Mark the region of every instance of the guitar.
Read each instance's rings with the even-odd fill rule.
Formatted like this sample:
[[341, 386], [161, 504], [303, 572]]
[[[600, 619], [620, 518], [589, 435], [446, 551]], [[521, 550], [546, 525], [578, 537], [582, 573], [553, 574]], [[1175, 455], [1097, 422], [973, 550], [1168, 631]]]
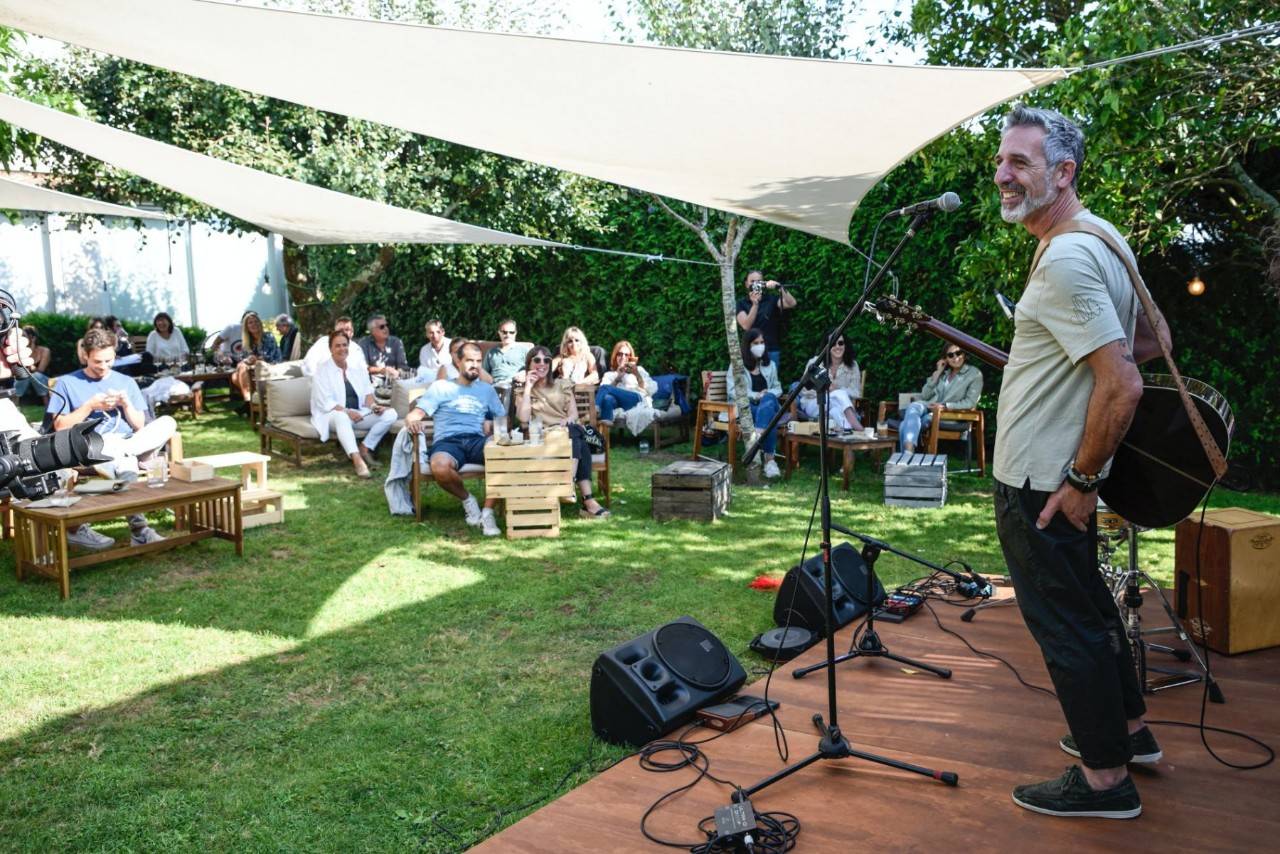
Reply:
[[[1216, 477], [1179, 396], [1174, 378], [1165, 374], [1144, 375], [1144, 390], [1130, 426], [1113, 459], [1109, 475], [1098, 491], [1106, 506], [1130, 522], [1145, 529], [1171, 526], [1192, 513], [1207, 493]], [[880, 321], [909, 330], [918, 328], [964, 349], [993, 368], [1004, 369], [1009, 355], [928, 315], [921, 309], [889, 295], [871, 303]], [[1224, 397], [1206, 383], [1190, 378], [1183, 378], [1190, 396], [1214, 439], [1226, 456], [1234, 429], [1234, 417]]]

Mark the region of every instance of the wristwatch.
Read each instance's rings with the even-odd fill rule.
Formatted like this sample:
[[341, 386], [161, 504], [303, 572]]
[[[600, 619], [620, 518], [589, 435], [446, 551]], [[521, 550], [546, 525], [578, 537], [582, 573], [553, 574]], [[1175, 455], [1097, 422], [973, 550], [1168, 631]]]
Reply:
[[1081, 493], [1088, 493], [1096, 491], [1099, 487], [1103, 479], [1100, 474], [1087, 475], [1080, 472], [1076, 467], [1074, 458], [1068, 465], [1066, 476], [1066, 482]]

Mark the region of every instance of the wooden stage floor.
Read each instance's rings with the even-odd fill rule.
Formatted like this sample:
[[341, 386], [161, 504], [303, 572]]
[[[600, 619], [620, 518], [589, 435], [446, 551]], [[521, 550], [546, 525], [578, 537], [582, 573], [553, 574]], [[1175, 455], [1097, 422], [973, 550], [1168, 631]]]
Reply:
[[[761, 792], [752, 801], [758, 811], [783, 810], [797, 815], [802, 823], [797, 852], [894, 851], [1277, 851], [1280, 841], [1280, 763], [1247, 773], [1223, 767], [1205, 752], [1195, 729], [1153, 726], [1166, 756], [1157, 768], [1133, 771], [1144, 803], [1144, 815], [1132, 821], [1048, 818], [1016, 808], [1010, 797], [1013, 785], [1055, 776], [1074, 760], [1056, 746], [1065, 727], [1056, 700], [1021, 686], [1002, 663], [972, 655], [959, 640], [942, 632], [925, 609], [902, 625], [878, 624], [890, 651], [953, 669], [950, 681], [921, 672], [910, 673], [886, 660], [849, 662], [838, 666], [839, 721], [854, 748], [960, 774], [958, 788], [856, 759], [820, 762]], [[639, 817], [659, 795], [694, 778], [690, 769], [666, 774], [645, 772], [631, 757], [472, 849], [483, 852], [609, 852], [665, 850], [640, 835]], [[1214, 655], [1211, 665], [1228, 702], [1209, 706], [1208, 724], [1245, 731], [1273, 746], [1280, 744], [1280, 648], [1228, 658]], [[1015, 607], [991, 607], [969, 624], [958, 619], [963, 609], [934, 604], [944, 625], [963, 634], [974, 646], [1004, 656], [1033, 684], [1050, 686], [1043, 662]], [[816, 750], [811, 715], [826, 712], [826, 676], [820, 671], [796, 681], [792, 668], [824, 659], [826, 645], [821, 643], [776, 673], [771, 690], [795, 760]], [[705, 746], [713, 774], [747, 786], [782, 767], [767, 716]], [[649, 822], [650, 831], [665, 839], [698, 840], [696, 822], [729, 800], [730, 790], [708, 780], [663, 806]], [[1184, 686], [1148, 696], [1149, 719], [1197, 721], [1202, 687]], [[1261, 758], [1261, 750], [1239, 739], [1210, 732], [1210, 744], [1228, 760], [1245, 764]], [[837, 652], [848, 648], [849, 629], [838, 634]], [[1149, 596], [1145, 612], [1153, 626], [1157, 618]], [[744, 690], [760, 695], [762, 680]]]

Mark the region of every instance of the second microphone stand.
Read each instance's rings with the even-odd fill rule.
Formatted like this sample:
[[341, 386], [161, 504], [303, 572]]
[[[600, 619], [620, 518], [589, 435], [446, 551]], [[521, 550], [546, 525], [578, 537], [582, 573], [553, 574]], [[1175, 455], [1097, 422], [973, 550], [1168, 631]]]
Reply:
[[[825, 593], [825, 617], [828, 717], [816, 713], [811, 720], [821, 735], [816, 752], [735, 793], [733, 799], [738, 802], [821, 760], [856, 758], [934, 778], [952, 786], [958, 785], [958, 776], [955, 772], [935, 770], [853, 748], [839, 726], [836, 681], [835, 622], [831, 548], [832, 532], [828, 454], [829, 450], [828, 393], [831, 380], [829, 368], [830, 348], [865, 305], [869, 294], [874, 291], [916, 230], [929, 218], [931, 211], [922, 211], [915, 214], [908, 229], [844, 318], [827, 336], [816, 355], [809, 361], [800, 382], [785, 395], [778, 412], [747, 450], [742, 463], [748, 466], [761, 447], [764, 437], [777, 427], [778, 422], [802, 389], [811, 387], [817, 394], [820, 459], [819, 495], [821, 523], [821, 548]], [[867, 607], [874, 607], [869, 597]]]

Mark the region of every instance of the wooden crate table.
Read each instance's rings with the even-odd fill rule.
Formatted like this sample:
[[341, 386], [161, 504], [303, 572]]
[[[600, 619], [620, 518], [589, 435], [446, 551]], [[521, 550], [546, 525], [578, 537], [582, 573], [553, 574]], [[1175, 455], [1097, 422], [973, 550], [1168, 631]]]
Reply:
[[902, 452], [892, 455], [885, 466], [884, 501], [886, 505], [918, 508], [925, 507], [937, 508], [945, 505], [947, 489], [947, 457], [943, 454], [909, 453]]
[[268, 524], [282, 523], [284, 519], [283, 495], [269, 488], [267, 467], [270, 457], [256, 452], [234, 452], [222, 454], [190, 457], [186, 461], [203, 463], [216, 469], [240, 466], [242, 527], [246, 529]]
[[[888, 437], [867, 438], [864, 433], [829, 437], [828, 446], [830, 450], [842, 452], [842, 487], [847, 492], [850, 487], [850, 478], [853, 471], [855, 454], [859, 452], [884, 451], [892, 452], [896, 446], [896, 439]], [[800, 433], [788, 433], [784, 438], [779, 436], [780, 442], [786, 441], [787, 461], [786, 478], [790, 476], [799, 463], [799, 451], [802, 446], [820, 447], [820, 436]]]
[[549, 429], [542, 444], [499, 445], [492, 441], [485, 446], [485, 489], [487, 498], [499, 498], [505, 503], [507, 538], [544, 537], [558, 537], [560, 522], [560, 498], [574, 496], [572, 444], [566, 429]]
[[[150, 488], [141, 480], [119, 493], [82, 496], [80, 501], [72, 506], [34, 509], [17, 503], [13, 507], [16, 547], [16, 574], [23, 581], [28, 571], [59, 581], [61, 598], [68, 599], [70, 570], [127, 557], [166, 550], [211, 537], [234, 542], [237, 555], [243, 554], [243, 536], [240, 524], [240, 484], [234, 480], [214, 478], [193, 484], [171, 479], [162, 487]], [[169, 509], [186, 520], [186, 529], [158, 542], [140, 545], [129, 542], [103, 550], [69, 557], [67, 533], [82, 524], [120, 518], [131, 514], [152, 512]]]
[[655, 472], [651, 478], [652, 514], [656, 520], [691, 519], [702, 521], [713, 521], [724, 515], [728, 508], [731, 498], [730, 484], [732, 471], [728, 463], [702, 460], [678, 460]]

